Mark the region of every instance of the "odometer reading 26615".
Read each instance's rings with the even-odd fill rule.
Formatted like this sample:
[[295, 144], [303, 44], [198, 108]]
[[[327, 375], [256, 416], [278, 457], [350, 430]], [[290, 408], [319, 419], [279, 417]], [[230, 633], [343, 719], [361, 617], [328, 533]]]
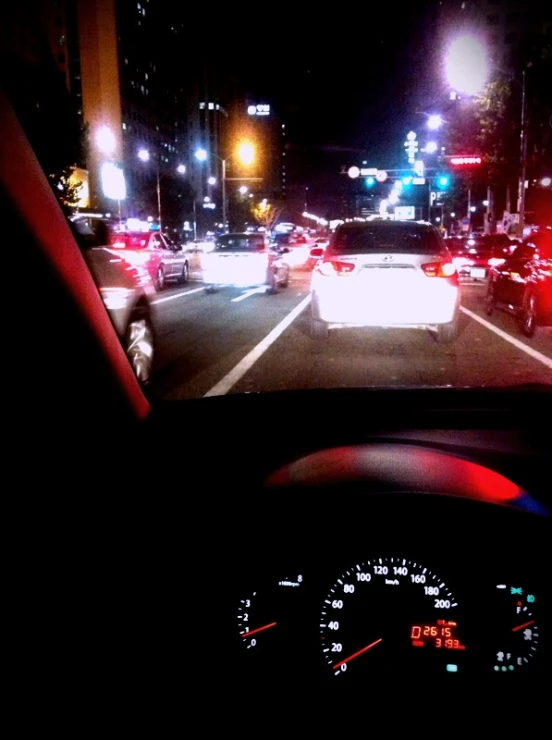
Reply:
[[432, 673], [452, 674], [461, 673], [465, 648], [462, 639], [462, 627], [456, 620], [458, 604], [453, 594], [441, 576], [417, 561], [394, 557], [385, 557], [369, 560], [355, 565], [341, 575], [330, 588], [323, 602], [320, 623], [320, 633], [323, 658], [335, 676], [375, 676], [385, 674], [395, 676]]

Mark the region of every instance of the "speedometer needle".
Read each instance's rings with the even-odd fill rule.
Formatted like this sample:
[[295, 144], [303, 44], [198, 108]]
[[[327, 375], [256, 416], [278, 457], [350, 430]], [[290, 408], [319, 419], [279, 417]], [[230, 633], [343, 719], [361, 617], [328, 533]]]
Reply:
[[513, 628], [512, 627], [512, 631], [517, 631], [529, 626], [535, 623], [535, 620], [532, 620], [520, 625]]
[[379, 639], [375, 641], [346, 658], [342, 660], [338, 663], [333, 666], [333, 669], [338, 669], [338, 668], [364, 653], [382, 641], [383, 638], [379, 638]]
[[244, 639], [262, 631], [266, 630], [274, 626], [276, 626], [277, 622], [273, 622], [268, 624], [247, 632], [241, 633], [242, 638], [244, 638]]

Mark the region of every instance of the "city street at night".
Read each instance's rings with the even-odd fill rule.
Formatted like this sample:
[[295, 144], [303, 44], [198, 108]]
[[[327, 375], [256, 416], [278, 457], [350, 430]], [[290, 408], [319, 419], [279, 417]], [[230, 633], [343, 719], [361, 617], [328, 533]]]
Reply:
[[315, 388], [385, 386], [501, 386], [531, 383], [549, 383], [552, 376], [552, 329], [543, 329], [530, 340], [521, 334], [513, 316], [496, 311], [490, 319], [483, 310], [484, 283], [464, 283], [462, 287], [462, 311], [459, 337], [454, 344], [440, 346], [429, 332], [421, 330], [380, 328], [342, 329], [331, 331], [328, 341], [312, 340], [309, 335], [309, 272], [294, 271], [289, 287], [275, 295], [266, 295], [263, 290], [222, 289], [213, 295], [207, 295], [201, 283], [191, 282], [183, 288], [170, 288], [155, 300], [158, 324], [158, 364], [153, 390], [163, 398], [176, 399], [230, 393], [282, 390], [288, 388]]

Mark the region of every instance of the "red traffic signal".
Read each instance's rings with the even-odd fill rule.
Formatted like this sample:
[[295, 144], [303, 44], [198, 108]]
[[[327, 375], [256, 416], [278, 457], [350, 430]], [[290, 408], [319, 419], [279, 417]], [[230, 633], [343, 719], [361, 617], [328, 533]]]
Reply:
[[482, 163], [482, 157], [478, 155], [454, 155], [446, 157], [451, 167], [461, 167], [479, 165]]

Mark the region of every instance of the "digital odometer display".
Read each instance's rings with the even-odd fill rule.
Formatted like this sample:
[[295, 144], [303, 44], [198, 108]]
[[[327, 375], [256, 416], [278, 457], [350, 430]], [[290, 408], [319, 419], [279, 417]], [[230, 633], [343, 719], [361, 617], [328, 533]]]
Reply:
[[455, 596], [442, 577], [420, 562], [399, 557], [382, 557], [358, 563], [342, 573], [328, 590], [323, 602], [319, 627], [323, 659], [336, 677], [362, 674], [377, 675], [388, 674], [394, 676], [431, 673], [455, 674], [461, 672], [464, 650], [459, 623], [456, 617], [458, 606]]
[[418, 624], [411, 627], [410, 635], [413, 647], [423, 647], [430, 646], [439, 649], [460, 650], [464, 650], [465, 647], [456, 636], [457, 623], [453, 621], [439, 619], [435, 624]]

